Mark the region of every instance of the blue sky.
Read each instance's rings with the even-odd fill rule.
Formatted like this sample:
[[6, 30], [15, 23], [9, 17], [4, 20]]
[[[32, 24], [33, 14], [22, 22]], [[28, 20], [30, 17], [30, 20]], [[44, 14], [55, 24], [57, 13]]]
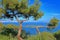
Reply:
[[[49, 22], [47, 21], [54, 17], [58, 18], [59, 20], [60, 16], [60, 0], [40, 0], [41, 4], [40, 10], [44, 13], [44, 16], [37, 21]], [[29, 4], [32, 5], [34, 2], [34, 0], [29, 0]]]
[[[37, 21], [49, 22], [51, 18], [52, 20], [53, 17], [57, 17], [55, 18], [60, 19], [60, 0], [40, 0], [41, 4], [40, 10], [44, 13], [44, 16]], [[32, 5], [34, 2], [34, 0], [30, 0], [29, 4]]]
[[[47, 13], [60, 13], [60, 0], [40, 0], [41, 4], [41, 10], [42, 10]], [[30, 4], [32, 4], [34, 1], [35, 0], [30, 0]]]
[[42, 4], [42, 10], [43, 10], [48, 13], [50, 12], [51, 14], [51, 12], [54, 13], [60, 13], [60, 0], [41, 0]]
[[[46, 1], [42, 0], [41, 0], [42, 4], [42, 8], [45, 12], [49, 12], [56, 13], [60, 13], [60, 0], [44, 0]], [[45, 10], [46, 10], [47, 11], [45, 11]]]
[[60, 0], [40, 0], [42, 4], [41, 6], [41, 10], [44, 12], [44, 16], [40, 19], [42, 20], [45, 21], [43, 20], [47, 21], [54, 17], [57, 17], [55, 18], [60, 19]]

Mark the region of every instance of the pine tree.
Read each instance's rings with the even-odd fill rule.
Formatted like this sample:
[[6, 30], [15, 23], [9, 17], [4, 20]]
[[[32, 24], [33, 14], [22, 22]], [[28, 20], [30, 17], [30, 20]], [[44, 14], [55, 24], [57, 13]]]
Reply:
[[57, 27], [59, 20], [58, 19], [54, 17], [54, 18], [51, 19], [48, 25], [48, 29], [53, 29]]
[[[28, 7], [28, 0], [19, 0], [21, 1], [15, 0], [2, 0], [2, 4], [1, 2], [2, 8], [0, 8], [0, 18], [5, 18], [9, 19], [14, 20], [14, 18], [20, 23], [20, 27], [18, 33], [18, 39], [20, 40], [20, 36], [22, 28], [22, 25], [23, 21], [25, 21], [29, 20], [29, 17], [33, 16], [34, 20], [36, 20], [42, 17], [43, 15], [44, 14], [40, 11], [39, 13], [40, 4], [38, 0], [36, 1], [35, 2], [32, 6]], [[19, 20], [20, 17], [22, 17], [26, 19], [26, 20]]]

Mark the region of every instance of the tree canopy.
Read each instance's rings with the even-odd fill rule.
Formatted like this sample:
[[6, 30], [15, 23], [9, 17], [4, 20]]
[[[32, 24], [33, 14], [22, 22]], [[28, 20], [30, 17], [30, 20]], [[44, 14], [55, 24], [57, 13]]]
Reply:
[[58, 25], [59, 20], [58, 19], [54, 17], [54, 18], [51, 19], [48, 25], [48, 29], [49, 28], [53, 29], [54, 28]]
[[2, 4], [3, 8], [0, 8], [0, 18], [8, 18], [13, 20], [14, 16], [15, 18], [18, 17], [22, 17], [26, 19], [29, 19], [29, 17], [33, 16], [35, 20], [36, 20], [43, 16], [43, 12], [41, 11], [39, 12], [40, 5], [39, 1], [35, 1], [34, 4], [29, 7], [28, 0], [19, 0], [21, 1], [15, 0], [2, 0]]

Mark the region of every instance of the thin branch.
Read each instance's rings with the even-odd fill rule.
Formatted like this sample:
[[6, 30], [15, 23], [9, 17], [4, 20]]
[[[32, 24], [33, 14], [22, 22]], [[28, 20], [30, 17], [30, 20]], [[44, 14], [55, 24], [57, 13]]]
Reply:
[[38, 27], [36, 27], [37, 32], [39, 33], [40, 32]]
[[16, 20], [21, 24], [25, 21], [28, 21], [26, 20], [19, 20], [18, 17], [15, 16]]

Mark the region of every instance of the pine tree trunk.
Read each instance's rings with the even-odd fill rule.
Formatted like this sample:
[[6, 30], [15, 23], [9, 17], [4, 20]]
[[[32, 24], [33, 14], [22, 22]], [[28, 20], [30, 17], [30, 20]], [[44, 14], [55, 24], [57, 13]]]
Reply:
[[22, 30], [22, 24], [20, 24], [20, 28], [19, 28], [17, 36], [18, 40], [24, 40], [20, 37]]
[[22, 30], [22, 25], [23, 21], [19, 20], [18, 17], [15, 17], [16, 19], [20, 24], [19, 31], [18, 29], [17, 39], [20, 40], [24, 40], [20, 37]]
[[36, 29], [37, 33], [41, 33], [40, 32], [38, 28], [37, 26]]

